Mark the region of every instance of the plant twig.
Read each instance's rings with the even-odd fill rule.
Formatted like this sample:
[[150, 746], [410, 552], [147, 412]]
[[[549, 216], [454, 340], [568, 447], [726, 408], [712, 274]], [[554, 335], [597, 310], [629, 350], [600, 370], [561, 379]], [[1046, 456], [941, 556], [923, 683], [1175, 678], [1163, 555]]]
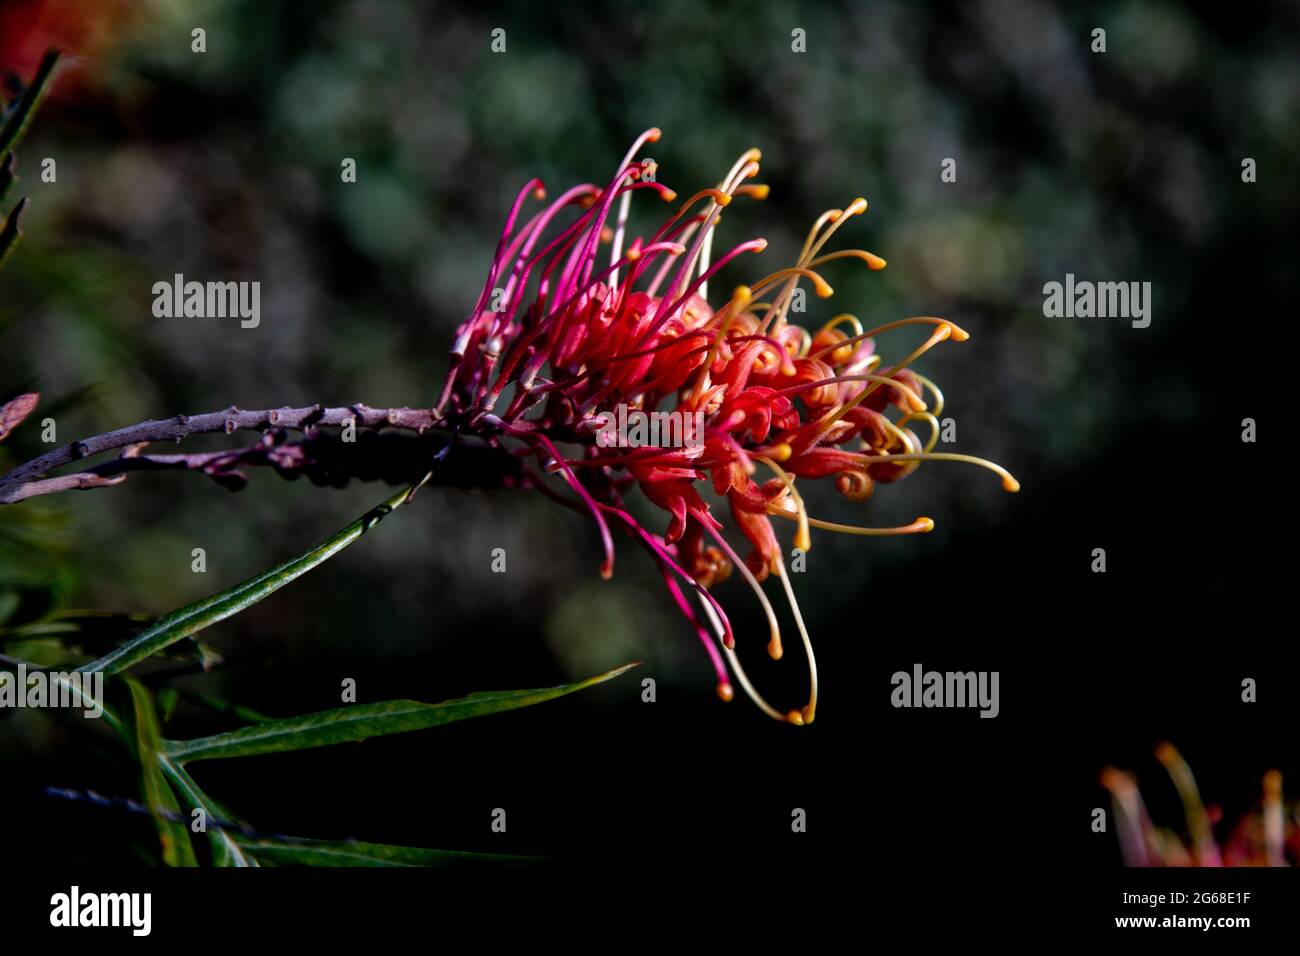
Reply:
[[362, 404], [328, 408], [320, 405], [247, 411], [232, 406], [224, 410], [195, 415], [148, 421], [63, 445], [0, 476], [0, 504], [9, 504], [39, 495], [117, 483], [106, 479], [137, 468], [161, 467], [206, 469], [214, 458], [189, 457], [183, 461], [176, 458], [129, 456], [121, 461], [141, 461], [137, 466], [119, 464], [88, 469], [73, 475], [45, 478], [53, 470], [104, 452], [163, 441], [178, 442], [191, 435], [248, 430], [260, 431], [277, 430], [301, 431], [313, 435], [318, 428], [342, 428], [351, 423], [358, 429], [398, 428], [423, 434], [430, 429], [441, 427], [442, 422], [431, 409], [375, 408]]

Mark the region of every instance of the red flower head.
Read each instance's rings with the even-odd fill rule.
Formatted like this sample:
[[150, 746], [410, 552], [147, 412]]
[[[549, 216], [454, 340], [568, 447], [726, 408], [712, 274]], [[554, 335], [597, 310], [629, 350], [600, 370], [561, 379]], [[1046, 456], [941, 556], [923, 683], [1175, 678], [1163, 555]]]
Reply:
[[[1001, 467], [971, 456], [934, 453], [943, 398], [936, 386], [907, 367], [940, 341], [969, 337], [954, 324], [930, 316], [904, 319], [867, 331], [853, 315], [838, 315], [813, 333], [789, 320], [801, 282], [825, 299], [833, 291], [816, 269], [837, 259], [857, 259], [877, 271], [885, 260], [861, 249], [822, 252], [832, 235], [868, 206], [863, 198], [823, 214], [813, 225], [794, 266], [773, 272], [712, 306], [707, 283], [741, 254], [763, 252], [766, 240], [751, 239], [712, 259], [713, 238], [722, 212], [737, 196], [765, 199], [769, 187], [748, 182], [759, 172], [759, 150], [744, 152], [717, 187], [693, 194], [653, 235], [626, 240], [632, 192], [645, 189], [672, 203], [677, 194], [655, 181], [653, 163], [632, 158], [660, 133], [652, 128], [637, 139], [604, 189], [588, 183], [569, 189], [518, 226], [527, 197], [546, 198], [540, 181], [529, 182], [515, 200], [477, 305], [457, 333], [438, 410], [461, 431], [538, 458], [546, 472], [559, 474], [578, 498], [573, 501], [533, 475], [536, 488], [595, 517], [605, 547], [604, 577], [612, 574], [614, 558], [610, 520], [630, 531], [657, 561], [671, 595], [706, 647], [717, 673], [720, 697], [732, 698], [731, 672], [764, 713], [793, 724], [811, 723], [817, 704], [817, 678], [812, 649], [782, 558], [773, 517], [794, 523], [793, 546], [808, 551], [811, 527], [867, 536], [931, 531], [929, 517], [898, 528], [866, 528], [821, 521], [808, 514], [797, 484], [827, 478], [851, 501], [867, 499], [878, 482], [898, 481], [929, 459], [980, 463], [1001, 475], [1007, 491], [1019, 486]], [[755, 691], [739, 665], [729, 620], [709, 589], [737, 569], [761, 601], [770, 625], [769, 654], [783, 655], [779, 621], [762, 585], [771, 576], [779, 578], [808, 657], [811, 679], [810, 701], [801, 709], [779, 712]], [[907, 325], [931, 326], [928, 339], [898, 362], [886, 364], [874, 348], [875, 334]], [[633, 486], [668, 514], [662, 535], [644, 528], [622, 505]], [[702, 488], [727, 500], [732, 524], [749, 543], [746, 559], [737, 556]], [[571, 206], [578, 216], [563, 228], [551, 226]], [[930, 428], [925, 442], [911, 428], [919, 422]]]

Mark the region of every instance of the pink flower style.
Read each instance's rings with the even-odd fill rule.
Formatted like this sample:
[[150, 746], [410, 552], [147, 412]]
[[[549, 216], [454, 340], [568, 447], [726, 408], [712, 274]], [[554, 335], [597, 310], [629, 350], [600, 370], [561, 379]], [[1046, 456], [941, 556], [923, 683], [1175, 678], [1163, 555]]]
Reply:
[[[861, 249], [822, 252], [834, 233], [868, 207], [864, 198], [822, 214], [813, 225], [794, 264], [737, 289], [717, 308], [710, 304], [708, 283], [725, 265], [767, 246], [761, 237], [739, 243], [715, 260], [711, 247], [722, 212], [737, 196], [765, 199], [769, 187], [750, 182], [759, 172], [760, 151], [744, 151], [718, 185], [693, 194], [650, 237], [627, 238], [631, 193], [645, 189], [672, 204], [677, 194], [655, 180], [653, 163], [631, 158], [661, 134], [652, 128], [636, 139], [604, 189], [590, 183], [571, 187], [518, 226], [528, 197], [546, 201], [543, 185], [535, 178], [517, 194], [483, 288], [470, 317], [458, 328], [437, 412], [455, 428], [539, 461], [543, 471], [560, 475], [576, 499], [549, 487], [536, 472], [528, 472], [533, 487], [594, 517], [605, 548], [601, 576], [611, 577], [615, 554], [609, 525], [624, 527], [652, 555], [674, 601], [703, 644], [715, 669], [721, 699], [733, 698], [732, 674], [760, 709], [775, 719], [802, 726], [813, 721], [817, 704], [817, 673], [813, 649], [784, 564], [773, 517], [793, 523], [793, 547], [809, 551], [812, 528], [866, 536], [929, 532], [934, 523], [925, 516], [898, 528], [867, 528], [822, 521], [809, 514], [798, 484], [831, 477], [838, 491], [853, 502], [868, 499], [877, 483], [898, 481], [929, 459], [977, 463], [999, 474], [1007, 491], [1018, 491], [1018, 482], [999, 465], [966, 455], [934, 453], [944, 397], [934, 384], [908, 367], [927, 350], [946, 340], [965, 341], [969, 335], [953, 323], [930, 317], [905, 318], [867, 331], [853, 315], [839, 314], [814, 332], [790, 321], [791, 304], [805, 279], [822, 299], [833, 291], [816, 269], [835, 260], [856, 259], [877, 271], [886, 261]], [[779, 578], [807, 657], [811, 692], [803, 708], [780, 711], [756, 692], [739, 663], [729, 617], [710, 590], [737, 569], [760, 601], [770, 627], [768, 653], [776, 660], [784, 653], [780, 625], [762, 584], [770, 577]], [[637, 447], [608, 447], [595, 436], [619, 406], [648, 414], [667, 408], [686, 417], [702, 412], [703, 440], [684, 443], [660, 439]], [[889, 366], [875, 350], [874, 335], [903, 326], [929, 327], [928, 339]], [[623, 505], [633, 485], [669, 516], [662, 535], [643, 527]], [[751, 547], [743, 561], [724, 535], [724, 525], [699, 490], [705, 480], [728, 505], [732, 523]], [[578, 217], [562, 228], [551, 226], [570, 207]], [[919, 421], [930, 428], [925, 442], [910, 427]]]

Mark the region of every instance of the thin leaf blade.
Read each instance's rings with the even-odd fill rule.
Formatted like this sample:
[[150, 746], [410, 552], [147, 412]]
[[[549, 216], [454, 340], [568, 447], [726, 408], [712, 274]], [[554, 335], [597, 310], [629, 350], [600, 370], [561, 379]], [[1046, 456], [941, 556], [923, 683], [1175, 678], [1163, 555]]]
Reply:
[[128, 678], [127, 683], [132, 698], [136, 736], [136, 749], [142, 772], [142, 787], [146, 803], [158, 832], [164, 863], [169, 866], [198, 866], [187, 828], [176, 820], [181, 815], [179, 805], [163, 774], [158, 758], [158, 753], [161, 737], [153, 700], [148, 690], [137, 681]]
[[80, 667], [81, 671], [101, 671], [107, 675], [116, 674], [177, 642], [256, 604], [307, 572], [318, 566], [354, 542], [403, 504], [410, 500], [422, 481], [398, 492], [308, 552], [225, 590], [168, 614], [131, 640], [95, 661]]
[[[160, 767], [192, 809], [202, 809], [208, 821], [224, 820], [225, 816], [216, 803], [203, 792], [179, 763], [170, 759], [164, 754], [160, 754], [157, 759]], [[222, 867], [258, 867], [258, 862], [247, 854], [232, 834], [225, 829], [211, 826], [207, 831], [215, 865]]]
[[562, 697], [617, 677], [639, 664], [631, 663], [602, 674], [556, 687], [525, 690], [483, 692], [435, 704], [399, 700], [352, 706], [263, 723], [203, 738], [163, 741], [163, 749], [168, 758], [182, 763], [197, 760], [239, 757], [306, 749], [425, 729], [462, 720], [513, 710]]
[[535, 857], [429, 849], [348, 841], [328, 841], [280, 838], [255, 840], [237, 837], [239, 847], [263, 864], [278, 866], [344, 867], [418, 867], [480, 865], [518, 865], [538, 862]]
[[47, 89], [61, 55], [57, 49], [48, 49], [44, 55], [33, 79], [22, 98], [0, 132], [0, 155], [5, 154], [16, 145], [26, 131]]

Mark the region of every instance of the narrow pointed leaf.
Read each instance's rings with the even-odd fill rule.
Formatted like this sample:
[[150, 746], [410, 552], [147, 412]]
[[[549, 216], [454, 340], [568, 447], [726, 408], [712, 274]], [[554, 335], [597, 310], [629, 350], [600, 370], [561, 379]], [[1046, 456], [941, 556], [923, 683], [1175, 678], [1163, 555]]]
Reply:
[[7, 153], [21, 139], [32, 119], [38, 106], [46, 91], [60, 56], [59, 50], [51, 49], [44, 54], [35, 76], [18, 104], [0, 132], [0, 155]]
[[362, 740], [367, 738], [424, 729], [461, 720], [513, 710], [561, 697], [617, 677], [637, 664], [633, 663], [581, 681], [549, 688], [475, 693], [466, 697], [435, 704], [399, 700], [352, 706], [259, 724], [220, 734], [191, 740], [163, 742], [164, 753], [172, 760], [186, 762], [195, 760], [237, 757], [304, 749]]
[[169, 866], [196, 866], [197, 862], [187, 828], [176, 820], [181, 815], [179, 805], [168, 783], [164, 777], [158, 759], [160, 736], [153, 700], [148, 690], [136, 680], [127, 680], [133, 704], [137, 754], [142, 770], [142, 787], [145, 799], [158, 831], [164, 863]]
[[[170, 779], [176, 790], [192, 809], [203, 809], [209, 822], [224, 820], [226, 816], [218, 805], [205, 794], [181, 766], [164, 755], [159, 755], [158, 761], [163, 773]], [[232, 834], [224, 828], [209, 826], [207, 831], [215, 865], [225, 867], [255, 867], [259, 865], [257, 861], [245, 853]]]
[[81, 671], [101, 671], [110, 675], [121, 671], [171, 645], [237, 613], [257, 603], [350, 545], [385, 517], [410, 499], [421, 482], [397, 493], [307, 553], [223, 591], [168, 614], [130, 641], [95, 661], [80, 667]]
[[535, 863], [538, 859], [531, 857], [428, 849], [347, 841], [292, 840], [284, 838], [254, 840], [237, 838], [237, 842], [244, 851], [262, 863], [275, 866], [364, 867], [417, 867], [496, 864], [503, 865]]

